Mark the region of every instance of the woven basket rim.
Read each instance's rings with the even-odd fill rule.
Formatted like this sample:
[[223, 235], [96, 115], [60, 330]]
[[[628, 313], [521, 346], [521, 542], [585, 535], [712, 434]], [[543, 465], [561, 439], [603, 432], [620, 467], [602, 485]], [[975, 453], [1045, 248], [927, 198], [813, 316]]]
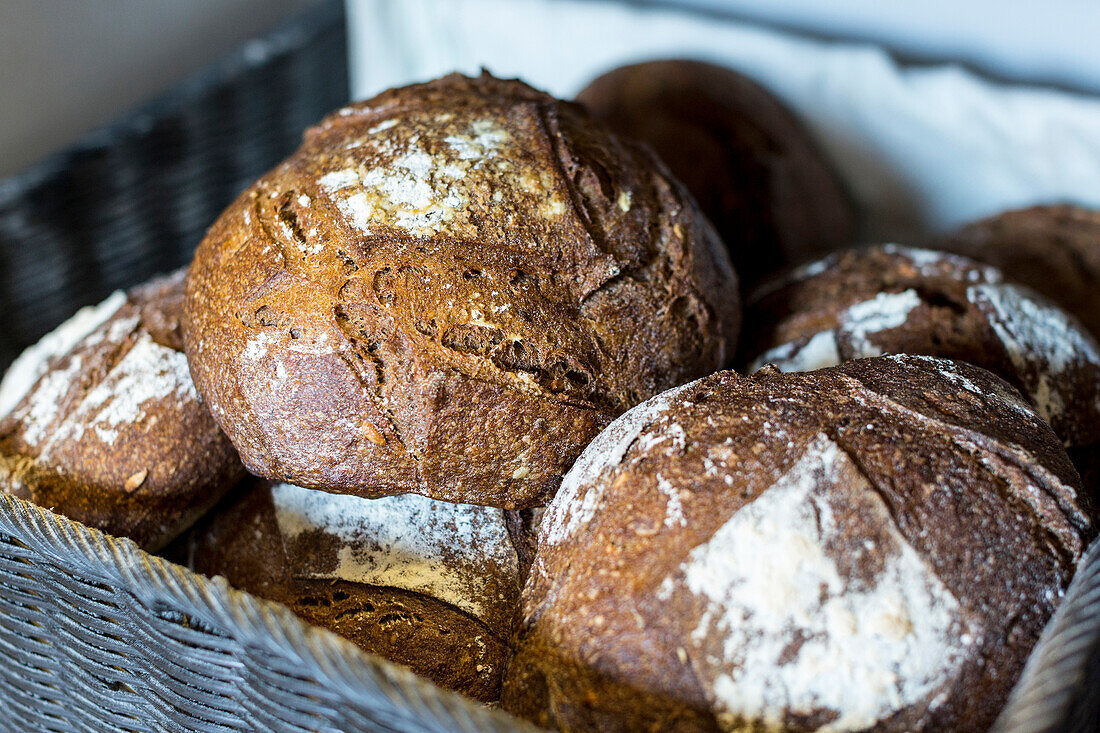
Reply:
[[446, 690], [406, 668], [365, 651], [334, 633], [307, 623], [282, 604], [262, 599], [231, 587], [223, 577], [208, 578], [169, 561], [145, 552], [129, 539], [115, 537], [8, 494], [0, 493], [0, 533], [7, 534], [52, 562], [71, 563], [73, 556], [95, 563], [101, 576], [86, 579], [120, 583], [142, 603], [173, 603], [175, 609], [218, 629], [231, 629], [240, 643], [291, 658], [322, 684], [354, 700], [381, 693], [396, 709], [429, 711], [436, 720], [416, 719], [422, 725], [438, 724], [440, 730], [451, 730], [445, 724], [459, 722], [465, 730], [533, 732], [539, 729], [500, 710], [488, 708], [453, 691]]

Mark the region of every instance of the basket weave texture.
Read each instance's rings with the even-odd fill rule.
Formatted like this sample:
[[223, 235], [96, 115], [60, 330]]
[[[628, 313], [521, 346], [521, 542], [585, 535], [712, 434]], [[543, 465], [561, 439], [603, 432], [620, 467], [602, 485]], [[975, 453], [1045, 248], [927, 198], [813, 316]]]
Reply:
[[348, 100], [346, 24], [342, 2], [330, 0], [308, 10], [264, 38], [247, 42], [239, 51], [114, 124], [91, 133], [69, 148], [0, 183], [0, 370], [27, 347], [82, 306], [100, 301], [115, 289], [126, 288], [187, 264], [207, 228], [238, 193], [300, 145], [302, 130]]
[[6, 731], [301, 731], [463, 731], [512, 732], [535, 730], [521, 722], [439, 688], [403, 668], [367, 654], [334, 634], [306, 625], [286, 608], [231, 589], [221, 578], [210, 580], [142, 551], [129, 540], [114, 538], [10, 496], [0, 495], [0, 728]]

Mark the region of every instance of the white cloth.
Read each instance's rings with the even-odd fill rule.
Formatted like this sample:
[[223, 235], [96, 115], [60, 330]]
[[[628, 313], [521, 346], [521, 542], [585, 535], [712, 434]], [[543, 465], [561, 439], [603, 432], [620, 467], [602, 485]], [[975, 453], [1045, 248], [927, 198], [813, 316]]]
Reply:
[[353, 97], [364, 98], [387, 87], [435, 77], [456, 70], [474, 74], [483, 66], [499, 76], [517, 76], [558, 96], [571, 97], [599, 72], [626, 63], [654, 58], [691, 57], [726, 65], [751, 76], [777, 94], [803, 119], [850, 186], [867, 219], [866, 239], [908, 241], [1003, 209], [1037, 203], [1067, 201], [1100, 207], [1100, 99], [1021, 85], [994, 84], [955, 66], [900, 67], [886, 52], [864, 44], [828, 43], [675, 10], [572, 0], [401, 0], [349, 0]]

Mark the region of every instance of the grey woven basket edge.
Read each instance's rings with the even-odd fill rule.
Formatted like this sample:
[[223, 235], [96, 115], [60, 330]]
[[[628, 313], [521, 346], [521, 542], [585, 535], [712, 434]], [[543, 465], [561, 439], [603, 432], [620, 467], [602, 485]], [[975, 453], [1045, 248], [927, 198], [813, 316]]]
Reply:
[[[1010, 733], [1040, 731], [1062, 731], [1070, 728], [1068, 717], [1075, 695], [1080, 695], [1088, 678], [1087, 659], [1100, 648], [1100, 539], [1095, 539], [1078, 564], [1078, 570], [1061, 603], [1044, 629], [1017, 682], [1004, 709], [992, 729], [993, 733]], [[1095, 729], [1100, 729], [1100, 721], [1095, 721]]]
[[[70, 566], [75, 556], [81, 558], [91, 580], [120, 584], [143, 602], [167, 602], [176, 610], [220, 630], [230, 630], [243, 645], [258, 646], [273, 654], [294, 657], [303, 672], [342, 691], [351, 701], [369, 694], [380, 694], [397, 709], [415, 712], [421, 725], [437, 725], [440, 731], [495, 731], [501, 733], [520, 733], [539, 730], [530, 724], [439, 687], [403, 667], [366, 652], [335, 634], [304, 622], [285, 606], [236, 590], [220, 577], [210, 579], [144, 551], [128, 539], [114, 537], [12, 496], [0, 493], [0, 533], [5, 533], [51, 561]], [[372, 704], [363, 699], [364, 708]], [[432, 719], [422, 718], [425, 711]]]

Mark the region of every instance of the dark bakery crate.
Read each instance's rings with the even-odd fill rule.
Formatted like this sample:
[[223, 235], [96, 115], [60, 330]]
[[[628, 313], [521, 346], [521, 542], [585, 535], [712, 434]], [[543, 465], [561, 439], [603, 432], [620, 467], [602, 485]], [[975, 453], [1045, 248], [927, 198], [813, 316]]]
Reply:
[[304, 128], [348, 100], [346, 21], [342, 2], [331, 0], [309, 8], [263, 38], [250, 41], [232, 55], [118, 121], [84, 136], [73, 146], [0, 183], [0, 319], [5, 335], [0, 341], [0, 369], [6, 367], [17, 354], [81, 306], [98, 302], [112, 291], [186, 264], [208, 226], [242, 189], [298, 146]]
[[[141, 551], [131, 542], [114, 538], [0, 493], [0, 731], [519, 731], [529, 726], [438, 687], [327, 632], [305, 624], [284, 607], [252, 597]], [[348, 99], [344, 5], [333, 0], [316, 6], [132, 114], [0, 184], [0, 368], [79, 307], [186, 263], [206, 228], [239, 191], [295, 148], [305, 127]], [[1035, 654], [999, 726], [1003, 731], [1094, 730], [1100, 713], [1100, 547], [1095, 545]]]

